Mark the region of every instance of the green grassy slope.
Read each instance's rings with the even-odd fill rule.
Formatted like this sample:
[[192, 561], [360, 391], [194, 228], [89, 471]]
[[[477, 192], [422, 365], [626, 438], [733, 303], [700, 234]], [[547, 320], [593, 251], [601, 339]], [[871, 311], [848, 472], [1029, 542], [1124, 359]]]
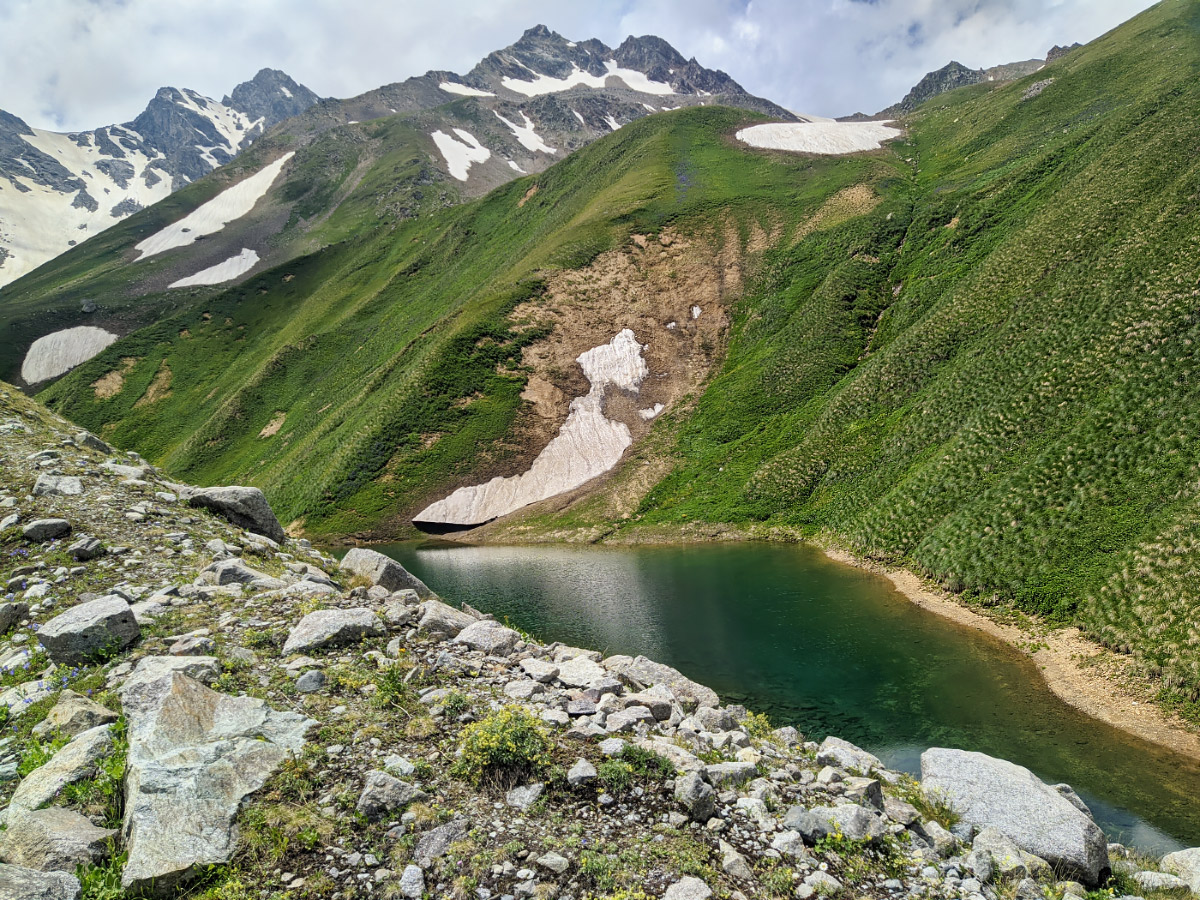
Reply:
[[[514, 182], [482, 200], [385, 229], [375, 228], [258, 276], [126, 338], [42, 393], [59, 410], [123, 446], [133, 446], [180, 475], [200, 482], [249, 481], [265, 487], [283, 520], [303, 519], [310, 533], [392, 533], [451, 481], [504, 465], [513, 452], [503, 441], [522, 403], [521, 348], [543, 333], [515, 327], [506, 316], [517, 303], [540, 292], [547, 271], [581, 266], [624, 239], [631, 229], [653, 232], [666, 225], [699, 232], [718, 222], [787, 221], [814, 209], [834, 190], [903, 170], [903, 164], [867, 158], [813, 162], [784, 155], [747, 154], [727, 138], [748, 117], [743, 111], [702, 109], [650, 117], [588, 147], [542, 175]], [[89, 386], [125, 359], [136, 359], [118, 395], [101, 400]], [[170, 396], [138, 405], [156, 376], [170, 370]], [[540, 190], [522, 206], [517, 203], [535, 181]], [[259, 436], [282, 413], [277, 433]]]

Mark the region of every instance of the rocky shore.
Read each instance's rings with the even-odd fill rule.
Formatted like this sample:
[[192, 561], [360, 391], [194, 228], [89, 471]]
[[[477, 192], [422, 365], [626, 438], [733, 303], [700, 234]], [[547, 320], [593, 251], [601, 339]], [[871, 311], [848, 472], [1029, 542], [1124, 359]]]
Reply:
[[520, 898], [927, 897], [999, 900], [1087, 896], [1179, 897], [1200, 889], [1200, 848], [1149, 861], [1108, 840], [1067, 785], [1046, 785], [1020, 766], [963, 750], [932, 748], [922, 756], [922, 781], [885, 769], [876, 757], [833, 736], [818, 744], [737, 705], [723, 705], [714, 691], [655, 661], [539, 642], [469, 608], [453, 608], [396, 563], [371, 550], [352, 550], [339, 563], [303, 541], [287, 540], [261, 494], [250, 488], [195, 489], [171, 482], [135, 455], [119, 453], [11, 390], [0, 386], [0, 711], [6, 736], [0, 741], [0, 900], [189, 896], [214, 900], [392, 897]]

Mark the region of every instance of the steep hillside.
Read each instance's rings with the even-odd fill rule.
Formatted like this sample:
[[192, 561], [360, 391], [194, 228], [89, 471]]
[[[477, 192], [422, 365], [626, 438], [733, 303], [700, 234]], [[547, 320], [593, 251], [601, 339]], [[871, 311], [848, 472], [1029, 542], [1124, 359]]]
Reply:
[[[45, 384], [115, 339], [181, 309], [203, 303], [214, 285], [227, 285], [312, 251], [478, 197], [522, 175], [539, 172], [576, 150], [642, 117], [683, 107], [723, 104], [765, 113], [787, 122], [796, 116], [746, 92], [728, 76], [685, 59], [666, 42], [654, 37], [629, 38], [615, 50], [595, 40], [576, 43], [539, 26], [505, 49], [490, 55], [465, 76], [435, 71], [346, 100], [323, 101], [281, 124], [230, 164], [16, 282], [0, 289], [0, 376], [26, 385]], [[243, 97], [237, 90], [231, 101], [265, 114], [262, 97]], [[174, 230], [148, 245], [142, 243], [174, 223]], [[229, 201], [236, 192], [246, 193], [249, 206]], [[164, 184], [154, 199], [169, 193]]]
[[263, 69], [250, 81], [240, 84], [220, 103], [188, 89], [161, 88], [145, 110], [132, 121], [84, 132], [58, 133], [32, 128], [15, 116], [0, 109], [0, 286], [9, 282], [227, 162], [277, 123], [312, 106], [320, 98], [278, 70]]

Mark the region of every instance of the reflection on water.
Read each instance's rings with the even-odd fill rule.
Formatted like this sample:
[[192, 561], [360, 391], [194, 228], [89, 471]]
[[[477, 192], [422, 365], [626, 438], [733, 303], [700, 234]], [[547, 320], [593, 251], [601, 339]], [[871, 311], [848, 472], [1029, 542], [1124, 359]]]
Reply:
[[742, 702], [817, 739], [833, 733], [874, 751], [890, 766], [916, 773], [921, 750], [936, 745], [978, 750], [1028, 766], [1047, 782], [1067, 781], [1083, 796], [1110, 837], [1156, 853], [1200, 844], [1200, 819], [1193, 798], [1200, 795], [1200, 766], [1082, 715], [1053, 696], [1028, 660], [986, 635], [955, 625], [909, 603], [885, 579], [831, 562], [811, 548], [757, 544], [707, 545], [638, 548], [490, 547], [411, 543], [382, 547], [451, 602], [467, 602], [539, 636], [614, 653], [643, 654], [671, 665], [717, 690], [726, 702]]

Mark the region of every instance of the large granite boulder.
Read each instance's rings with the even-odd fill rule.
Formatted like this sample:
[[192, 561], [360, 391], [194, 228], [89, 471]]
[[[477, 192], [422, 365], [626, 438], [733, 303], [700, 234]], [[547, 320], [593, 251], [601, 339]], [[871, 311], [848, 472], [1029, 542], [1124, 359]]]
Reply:
[[420, 615], [418, 626], [421, 631], [443, 638], [454, 638], [464, 629], [480, 620], [467, 612], [455, 609], [435, 599], [429, 599], [420, 604], [418, 611]]
[[43, 871], [57, 871], [74, 872], [78, 865], [98, 862], [105, 857], [110, 840], [117, 834], [114, 830], [100, 828], [76, 811], [54, 806], [37, 810], [15, 809], [6, 822], [7, 828], [0, 840], [0, 856], [9, 863]]
[[6, 821], [11, 821], [20, 810], [34, 810], [51, 801], [68, 785], [92, 776], [96, 773], [98, 764], [112, 749], [112, 738], [109, 725], [102, 725], [84, 732], [65, 745], [45, 764], [29, 773], [18, 786], [10, 801]]
[[1108, 877], [1109, 869], [1106, 837], [1097, 825], [1054, 788], [1045, 784], [1026, 768], [976, 752], [933, 747], [921, 756], [922, 786], [927, 794], [944, 796], [965, 823], [981, 829], [992, 827], [1008, 837], [1021, 849], [1048, 862], [1060, 875], [1094, 887]]
[[715, 691], [686, 677], [676, 669], [641, 656], [634, 658], [627, 656], [614, 656], [603, 660], [603, 666], [607, 671], [637, 691], [641, 691], [656, 685], [662, 685], [669, 689], [684, 710], [690, 712], [700, 707], [720, 707], [720, 700]]
[[421, 580], [407, 571], [401, 564], [379, 552], [364, 548], [351, 548], [340, 562], [340, 569], [345, 572], [368, 579], [372, 584], [381, 586], [392, 592], [407, 589], [415, 591], [421, 600], [427, 600], [435, 595]]
[[186, 499], [194, 507], [207, 508], [233, 524], [282, 544], [287, 536], [260, 489], [246, 486], [225, 486], [191, 490], [187, 492]]
[[114, 594], [79, 604], [45, 623], [37, 633], [38, 640], [54, 662], [67, 665], [86, 664], [100, 657], [116, 653], [133, 643], [139, 635], [139, 627], [130, 605], [125, 599]]
[[129, 742], [126, 776], [126, 808], [123, 830], [128, 857], [121, 884], [127, 891], [165, 897], [205, 867], [227, 863], [235, 847], [234, 819], [244, 798], [260, 789], [290, 755], [301, 752], [308, 729], [316, 723], [295, 713], [274, 711], [263, 700], [225, 695], [209, 689], [181, 672], [168, 671], [156, 680], [141, 680], [121, 690]]
[[521, 640], [519, 633], [492, 620], [481, 620], [473, 623], [462, 630], [454, 639], [454, 643], [460, 643], [493, 656], [507, 656], [512, 653], [517, 642]]
[[77, 877], [61, 872], [51, 872], [47, 873], [17, 865], [0, 864], [0, 900], [80, 900], [82, 889]]
[[882, 763], [877, 757], [851, 743], [836, 737], [828, 736], [818, 748], [817, 757], [818, 764], [842, 769], [859, 771], [865, 774], [876, 768], [882, 768]]
[[1160, 866], [1163, 871], [1177, 876], [1187, 883], [1191, 891], [1195, 894], [1200, 894], [1200, 848], [1190, 848], [1170, 853], [1162, 858]]
[[386, 636], [386, 629], [377, 615], [369, 609], [363, 608], [317, 610], [307, 615], [291, 630], [283, 648], [283, 654], [300, 653], [330, 647], [342, 646], [360, 641], [368, 637]]

